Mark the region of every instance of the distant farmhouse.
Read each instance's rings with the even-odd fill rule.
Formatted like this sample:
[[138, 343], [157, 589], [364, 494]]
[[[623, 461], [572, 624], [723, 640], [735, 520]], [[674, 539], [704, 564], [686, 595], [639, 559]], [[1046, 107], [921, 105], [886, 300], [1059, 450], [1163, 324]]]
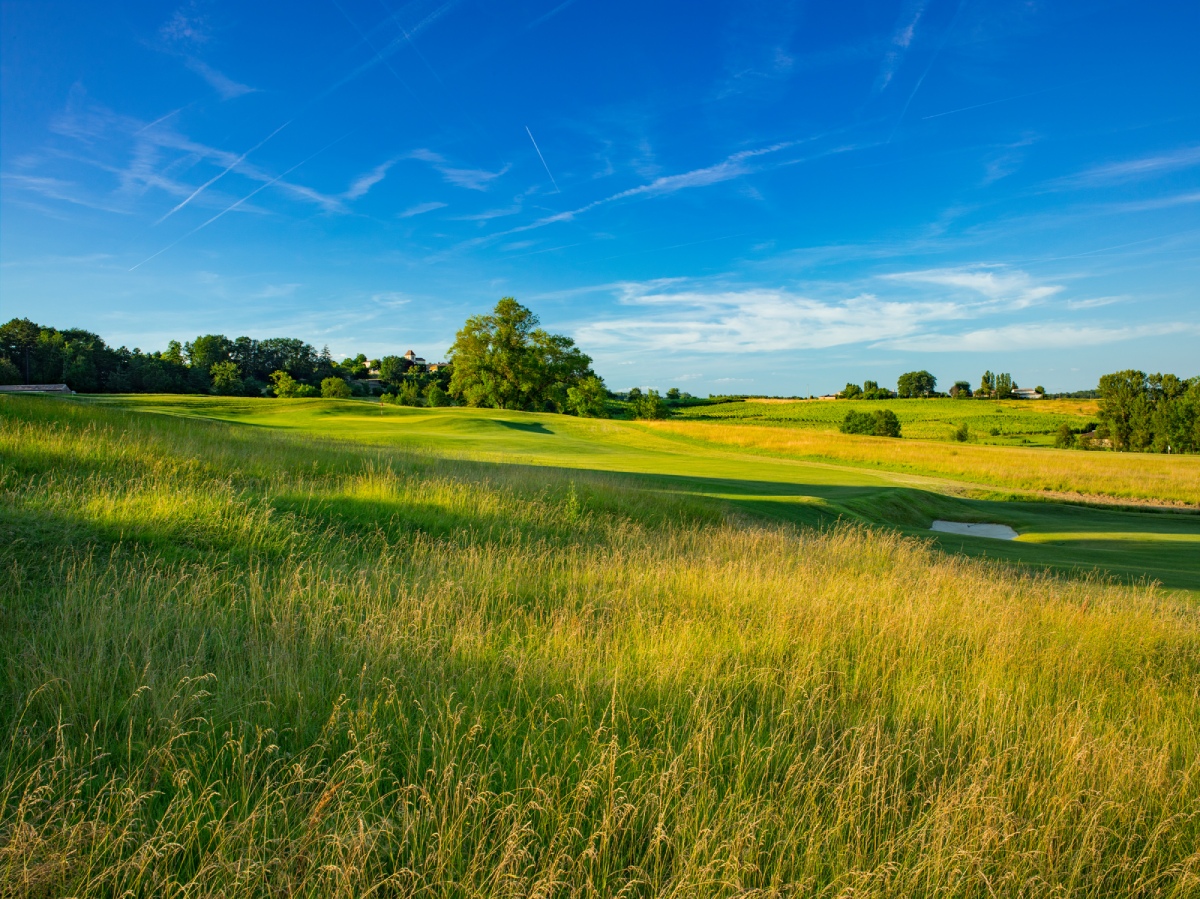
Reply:
[[1035, 388], [1018, 388], [1012, 388], [1012, 394], [1013, 398], [1022, 399], [1040, 399], [1044, 398], [1042, 394], [1038, 392]]
[[407, 360], [412, 366], [425, 366], [428, 372], [434, 373], [448, 364], [444, 362], [427, 363], [425, 359], [416, 355], [414, 351], [410, 349], [404, 354], [403, 358]]

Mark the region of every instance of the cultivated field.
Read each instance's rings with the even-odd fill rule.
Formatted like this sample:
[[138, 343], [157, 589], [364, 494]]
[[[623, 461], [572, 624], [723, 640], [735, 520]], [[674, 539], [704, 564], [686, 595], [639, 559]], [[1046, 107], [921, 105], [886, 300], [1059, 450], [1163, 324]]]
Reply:
[[[126, 398], [96, 401], [0, 397], [0, 642], [4, 779], [0, 802], [0, 893], [17, 895], [646, 896], [1194, 896], [1200, 888], [1200, 624], [1200, 522], [1196, 517], [974, 498], [935, 478], [771, 457], [634, 424], [472, 410], [403, 410], [352, 402]], [[1012, 522], [1023, 535], [1010, 546], [976, 538], [920, 539], [933, 516]]]
[[1096, 401], [1064, 400], [960, 400], [936, 398], [932, 399], [871, 401], [861, 400], [812, 400], [788, 402], [752, 400], [686, 408], [679, 412], [682, 419], [731, 423], [745, 423], [836, 431], [848, 411], [872, 412], [878, 409], [890, 409], [901, 419], [903, 436], [928, 440], [952, 440], [954, 432], [965, 422], [972, 442], [1002, 445], [1053, 445], [1055, 434], [1064, 423], [1077, 430], [1096, 423], [1098, 409]]

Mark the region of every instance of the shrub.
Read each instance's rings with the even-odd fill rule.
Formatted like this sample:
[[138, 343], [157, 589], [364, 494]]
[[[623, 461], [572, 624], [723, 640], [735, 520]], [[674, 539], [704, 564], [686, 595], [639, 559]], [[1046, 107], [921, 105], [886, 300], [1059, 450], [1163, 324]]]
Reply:
[[578, 385], [567, 388], [567, 405], [569, 411], [581, 417], [606, 417], [607, 392], [602, 381], [598, 377], [592, 376], [580, 381]]
[[[635, 418], [649, 420], [664, 419], [668, 416], [669, 408], [656, 390], [651, 389], [644, 394], [640, 394], [633, 400], [632, 407]], [[633, 390], [629, 395], [633, 396]]]
[[901, 436], [901, 427], [898, 417], [890, 410], [878, 410], [872, 413], [852, 411], [848, 412], [840, 427], [841, 432], [849, 434], [861, 434], [897, 438]]
[[890, 410], [877, 410], [874, 414], [874, 436], [897, 438], [901, 436], [901, 424], [895, 413]]
[[953, 438], [959, 442], [967, 442], [969, 439], [969, 429], [967, 423], [963, 422], [953, 433]]
[[444, 407], [450, 405], [450, 397], [437, 381], [433, 381], [427, 387], [424, 393], [426, 405], [430, 407]]
[[0, 385], [16, 385], [22, 383], [22, 376], [17, 366], [6, 357], [0, 357]]
[[342, 378], [334, 376], [323, 379], [321, 383], [321, 393], [322, 397], [330, 399], [349, 399], [352, 395], [352, 390], [349, 384]]
[[212, 364], [209, 369], [211, 381], [211, 389], [214, 394], [230, 396], [240, 396], [244, 394], [244, 384], [241, 378], [238, 366], [233, 361], [223, 361]]
[[1055, 447], [1065, 449], [1074, 448], [1078, 442], [1075, 434], [1070, 425], [1064, 422], [1056, 432]]
[[291, 375], [279, 369], [271, 374], [270, 378], [276, 396], [282, 398], [303, 398], [318, 396], [318, 390], [310, 385], [296, 381]]
[[418, 407], [422, 405], [422, 401], [420, 389], [416, 381], [406, 380], [401, 385], [397, 394], [397, 404], [405, 406]]

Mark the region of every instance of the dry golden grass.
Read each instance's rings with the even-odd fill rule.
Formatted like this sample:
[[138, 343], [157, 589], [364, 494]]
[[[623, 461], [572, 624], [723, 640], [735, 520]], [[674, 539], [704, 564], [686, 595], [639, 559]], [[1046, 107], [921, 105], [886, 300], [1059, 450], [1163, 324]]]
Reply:
[[659, 433], [768, 453], [883, 468], [887, 470], [934, 475], [1006, 489], [1038, 491], [1200, 506], [1200, 456], [1094, 452], [1040, 448], [1001, 447], [857, 436], [816, 430], [667, 420], [645, 424]]

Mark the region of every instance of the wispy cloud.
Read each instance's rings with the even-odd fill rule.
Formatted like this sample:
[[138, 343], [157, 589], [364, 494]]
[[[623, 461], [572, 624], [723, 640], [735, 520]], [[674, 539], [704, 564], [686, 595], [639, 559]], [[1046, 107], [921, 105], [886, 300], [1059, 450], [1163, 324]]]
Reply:
[[469, 221], [484, 222], [499, 218], [506, 217], [520, 213], [523, 208], [519, 203], [508, 207], [487, 210], [477, 213], [454, 216], [452, 220], [463, 221]]
[[1077, 310], [1099, 308], [1129, 300], [1129, 298], [1124, 296], [1106, 296], [1083, 299], [1067, 300], [1066, 307], [1073, 311]]
[[8, 173], [4, 173], [2, 177], [4, 183], [12, 187], [31, 192], [46, 198], [69, 203], [91, 209], [122, 214], [130, 214], [132, 210], [89, 195], [80, 185], [58, 178]]
[[542, 227], [557, 222], [569, 221], [598, 207], [631, 198], [663, 196], [687, 189], [707, 186], [732, 180], [749, 174], [757, 170], [750, 160], [778, 152], [797, 145], [799, 141], [785, 141], [754, 150], [740, 151], [713, 165], [681, 173], [659, 177], [648, 183], [621, 191], [604, 198], [596, 200], [575, 209], [546, 216], [531, 223], [502, 233], [511, 234]]
[[205, 80], [223, 99], [229, 100], [258, 90], [238, 82], [212, 67], [196, 55], [202, 45], [207, 44], [211, 38], [211, 26], [196, 2], [189, 2], [178, 7], [159, 30], [157, 40], [152, 45], [155, 49], [181, 59], [187, 68]]
[[194, 57], [185, 57], [184, 63], [189, 69], [202, 77], [225, 100], [233, 99], [251, 93], [256, 93], [258, 89], [235, 81], [202, 61]]
[[398, 217], [403, 218], [407, 218], [424, 214], [438, 209], [445, 208], [448, 204], [436, 201], [432, 201], [415, 205], [399, 213]]
[[1169, 322], [1132, 326], [1083, 326], [1061, 321], [1042, 321], [971, 330], [963, 333], [925, 333], [895, 338], [881, 343], [888, 348], [926, 353], [1000, 351], [1015, 352], [1104, 345], [1171, 334], [1200, 334], [1200, 325], [1190, 322]]
[[525, 26], [525, 30], [530, 30], [542, 24], [574, 4], [577, 0], [563, 0], [548, 11], [535, 19]]
[[[81, 92], [73, 92], [66, 110], [51, 122], [51, 131], [82, 144], [86, 151], [78, 158], [89, 165], [114, 174], [118, 181], [120, 194], [130, 197], [142, 196], [151, 187], [183, 200], [167, 216], [190, 203], [203, 202], [215, 182], [234, 173], [261, 184], [270, 183], [294, 198], [317, 205], [327, 212], [345, 212], [343, 199], [283, 179], [251, 163], [247, 157], [286, 127], [286, 123], [244, 153], [231, 152], [192, 140], [167, 121], [174, 114], [168, 114], [151, 123], [117, 113], [87, 101]], [[201, 163], [219, 166], [219, 170], [198, 186], [181, 182], [173, 172], [192, 168]], [[211, 208], [229, 202], [229, 197], [212, 197], [207, 205]], [[126, 157], [123, 161], [109, 162], [114, 158]]]
[[590, 346], [690, 352], [754, 353], [823, 348], [891, 339], [914, 334], [927, 325], [962, 313], [959, 305], [952, 302], [909, 302], [888, 300], [867, 292], [831, 301], [788, 290], [755, 288], [726, 290], [664, 289], [652, 282], [622, 285], [619, 301], [632, 312], [585, 324], [576, 331], [580, 341]]
[[998, 266], [979, 266], [967, 268], [945, 268], [896, 273], [882, 276], [887, 280], [917, 284], [934, 285], [960, 291], [966, 291], [983, 296], [994, 304], [1001, 303], [1011, 309], [1022, 309], [1041, 302], [1061, 292], [1064, 288], [1059, 285], [1040, 284], [1024, 271], [1006, 269]]
[[159, 219], [155, 224], [160, 224], [176, 212], [184, 207], [214, 183], [242, 164], [250, 154], [261, 147], [291, 123], [285, 122], [269, 134], [258, 143], [240, 155], [222, 170], [207, 181], [198, 187], [183, 200]]
[[960, 336], [944, 331], [950, 322], [968, 322], [975, 326], [966, 333], [976, 334], [978, 320], [1010, 315], [1059, 293], [1061, 286], [1037, 284], [1027, 273], [991, 266], [896, 273], [864, 281], [815, 283], [803, 290], [770, 287], [714, 287], [681, 279], [625, 283], [596, 289], [614, 292], [620, 313], [581, 325], [576, 333], [579, 340], [599, 349], [620, 347], [626, 351], [764, 353], [826, 348], [861, 344], [899, 347], [903, 341], [943, 340], [942, 349], [953, 349]]
[[502, 176], [509, 170], [510, 166], [506, 165], [499, 171], [495, 172], [479, 169], [460, 168], [452, 165], [442, 155], [427, 149], [418, 149], [409, 154], [409, 158], [426, 162], [442, 175], [447, 182], [463, 188], [480, 191], [487, 191], [494, 180]]
[[281, 182], [284, 177], [307, 163], [344, 138], [343, 135], [294, 165], [277, 177], [260, 185], [248, 194], [233, 203], [163, 248], [130, 268], [130, 271], [134, 271], [215, 222], [226, 214], [235, 210], [247, 202], [259, 193], [274, 184]]
[[1171, 152], [1141, 157], [1104, 164], [1087, 169], [1064, 180], [1065, 185], [1077, 186], [1103, 185], [1116, 182], [1160, 175], [1169, 172], [1189, 168], [1200, 164], [1200, 145], [1182, 148]]
[[1117, 213], [1127, 212], [1150, 211], [1184, 205], [1194, 204], [1200, 202], [1200, 191], [1194, 191], [1143, 200], [1109, 204], [1106, 211]]
[[348, 189], [342, 196], [349, 200], [357, 199], [367, 194], [374, 186], [385, 178], [390, 168], [396, 163], [398, 158], [394, 157], [382, 163], [355, 179]]
[[875, 89], [877, 93], [885, 90], [900, 66], [914, 38], [918, 24], [926, 8], [927, 0], [910, 0], [902, 9], [890, 42], [890, 46], [884, 57], [877, 77]]

